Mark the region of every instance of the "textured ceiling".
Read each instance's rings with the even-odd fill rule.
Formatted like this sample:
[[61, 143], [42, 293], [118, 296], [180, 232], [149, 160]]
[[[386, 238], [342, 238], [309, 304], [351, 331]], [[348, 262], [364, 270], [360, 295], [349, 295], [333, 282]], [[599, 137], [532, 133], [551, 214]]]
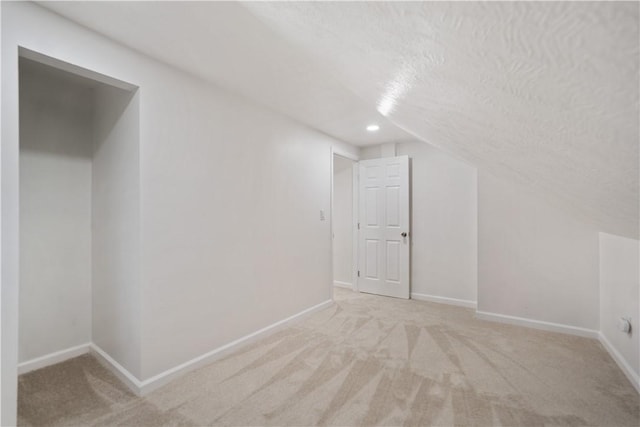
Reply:
[[[451, 2], [406, 3], [394, 2], [316, 3], [182, 3], [160, 2], [136, 3], [55, 2], [42, 5], [131, 47], [245, 95], [338, 138], [360, 145], [408, 139], [411, 134], [504, 179], [516, 181], [598, 226], [601, 231], [638, 237], [639, 173], [639, 3], [530, 2]], [[381, 121], [382, 128], [379, 134], [367, 134], [361, 130], [368, 121]]]
[[524, 184], [596, 224], [602, 231], [638, 237], [639, 148], [639, 3], [530, 2], [437, 2], [415, 3], [380, 2], [372, 3], [251, 3], [244, 5], [286, 38], [313, 54], [340, 82], [407, 131], [498, 176]]

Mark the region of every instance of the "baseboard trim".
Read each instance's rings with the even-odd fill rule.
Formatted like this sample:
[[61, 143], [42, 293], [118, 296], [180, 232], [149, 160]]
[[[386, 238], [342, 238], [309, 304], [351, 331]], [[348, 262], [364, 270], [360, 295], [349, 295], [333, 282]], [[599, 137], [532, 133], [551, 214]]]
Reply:
[[174, 379], [194, 370], [211, 363], [247, 345], [264, 338], [295, 323], [312, 314], [333, 305], [334, 300], [327, 300], [259, 330], [213, 350], [154, 376], [141, 382], [141, 395], [144, 395], [165, 385]]
[[334, 286], [348, 289], [353, 290], [353, 287], [351, 283], [340, 281], [335, 281], [334, 279], [333, 284]]
[[96, 357], [100, 363], [113, 373], [131, 389], [136, 395], [141, 396], [142, 382], [135, 376], [114, 359], [104, 350], [94, 343], [91, 343], [91, 351]]
[[43, 356], [19, 363], [17, 367], [18, 369], [18, 375], [26, 373], [65, 361], [72, 358], [88, 353], [90, 350], [91, 343], [86, 343], [48, 354]]
[[527, 327], [546, 331], [562, 333], [596, 339], [598, 338], [599, 332], [594, 330], [578, 327], [531, 319], [512, 316], [488, 312], [476, 311], [476, 316], [478, 319]]
[[632, 368], [624, 358], [619, 352], [608, 340], [601, 332], [598, 335], [598, 339], [605, 349], [623, 372], [627, 378], [631, 383], [638, 393], [640, 393], [640, 377]]
[[174, 379], [198, 368], [204, 366], [240, 349], [240, 348], [272, 334], [302, 320], [309, 315], [333, 305], [334, 300], [328, 300], [323, 302], [238, 339], [145, 380], [140, 380], [95, 343], [90, 343], [57, 352], [22, 363], [18, 365], [18, 373], [24, 373], [60, 362], [90, 352], [94, 354], [99, 362], [112, 372], [132, 390], [137, 396], [143, 396], [156, 389], [168, 383]]
[[332, 305], [334, 300], [328, 300], [259, 330], [213, 350], [145, 380], [140, 380], [123, 367], [98, 346], [92, 343], [91, 349], [102, 363], [130, 387], [132, 391], [139, 396], [143, 396], [165, 385], [176, 378], [215, 361], [251, 343], [268, 336], [316, 312]]
[[418, 293], [411, 293], [411, 298], [417, 300], [451, 305], [476, 309], [477, 305], [476, 301], [466, 300], [444, 297], [430, 295]]

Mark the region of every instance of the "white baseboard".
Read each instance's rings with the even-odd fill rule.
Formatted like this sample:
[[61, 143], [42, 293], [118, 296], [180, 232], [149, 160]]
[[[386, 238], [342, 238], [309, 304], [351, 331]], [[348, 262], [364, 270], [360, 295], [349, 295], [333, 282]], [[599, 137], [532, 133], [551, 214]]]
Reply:
[[328, 300], [259, 330], [220, 347], [152, 377], [141, 382], [141, 395], [145, 395], [150, 392], [168, 383], [174, 379], [196, 369], [211, 363], [227, 355], [236, 351], [242, 347], [264, 338], [297, 322], [308, 316], [333, 304], [333, 300]]
[[458, 299], [445, 297], [435, 296], [425, 294], [415, 293], [411, 293], [411, 298], [416, 300], [432, 302], [445, 304], [476, 309], [477, 305], [476, 301]]
[[94, 343], [93, 342], [90, 346], [91, 351], [101, 364], [115, 375], [131, 389], [136, 395], [141, 396], [142, 394], [142, 382], [108, 354], [104, 350]]
[[353, 288], [352, 284], [347, 282], [339, 281], [334, 280], [333, 284], [337, 287], [346, 288], [352, 290], [353, 290]]
[[62, 362], [89, 352], [90, 350], [91, 343], [87, 343], [76, 346], [70, 348], [55, 352], [17, 364], [18, 375], [33, 371], [39, 369]]
[[135, 394], [142, 396], [165, 385], [176, 378], [196, 369], [211, 363], [251, 343], [264, 338], [299, 321], [313, 313], [333, 305], [333, 299], [321, 303], [236, 340], [188, 361], [145, 380], [140, 380], [122, 366], [97, 345], [92, 344], [91, 349], [102, 363], [124, 382], [128, 385]]
[[61, 362], [86, 353], [92, 352], [100, 363], [112, 372], [132, 390], [137, 396], [142, 396], [168, 383], [174, 379], [198, 368], [211, 363], [247, 345], [264, 338], [295, 323], [316, 312], [333, 305], [333, 299], [323, 302], [236, 340], [145, 380], [140, 380], [125, 368], [95, 343], [88, 343], [44, 356], [18, 364], [18, 374], [24, 373]]
[[500, 314], [480, 311], [476, 311], [476, 317], [479, 319], [527, 327], [536, 329], [573, 335], [597, 339], [599, 334], [599, 331], [578, 327], [554, 323]]
[[598, 338], [600, 342], [610, 355], [637, 391], [640, 393], [640, 376], [632, 368], [624, 358], [618, 351], [607, 339], [600, 331]]

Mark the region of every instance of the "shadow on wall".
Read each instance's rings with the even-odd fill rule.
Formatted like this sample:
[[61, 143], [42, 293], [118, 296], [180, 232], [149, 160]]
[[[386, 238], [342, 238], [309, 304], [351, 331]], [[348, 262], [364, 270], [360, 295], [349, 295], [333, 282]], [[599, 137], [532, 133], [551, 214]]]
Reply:
[[131, 371], [138, 375], [140, 362], [138, 285], [139, 209], [139, 103], [136, 89], [127, 90], [109, 85], [85, 76], [92, 74], [84, 69], [77, 74], [49, 65], [58, 61], [30, 52], [19, 60], [20, 100], [20, 285], [19, 308], [19, 371], [24, 372], [38, 367], [34, 359], [44, 358], [43, 363], [55, 353], [94, 342]]

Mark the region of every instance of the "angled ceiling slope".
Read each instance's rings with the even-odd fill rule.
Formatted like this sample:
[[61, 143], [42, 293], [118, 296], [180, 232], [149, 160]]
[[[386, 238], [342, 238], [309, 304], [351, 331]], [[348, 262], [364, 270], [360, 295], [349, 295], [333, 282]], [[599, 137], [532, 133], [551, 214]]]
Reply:
[[[227, 87], [345, 141], [361, 145], [407, 139], [413, 135], [506, 180], [517, 181], [607, 232], [638, 238], [639, 203], [639, 3], [604, 2], [440, 2], [406, 3], [395, 2], [301, 3], [128, 3], [53, 2], [42, 5], [138, 50]], [[384, 130], [377, 136], [363, 134], [360, 128], [377, 112]]]
[[637, 238], [639, 217], [639, 3], [579, 2], [385, 2], [373, 3], [246, 3], [247, 7], [285, 37], [299, 44], [333, 73], [339, 81], [407, 131], [498, 176], [523, 183], [571, 210], [574, 214], [596, 223], [600, 230]]

